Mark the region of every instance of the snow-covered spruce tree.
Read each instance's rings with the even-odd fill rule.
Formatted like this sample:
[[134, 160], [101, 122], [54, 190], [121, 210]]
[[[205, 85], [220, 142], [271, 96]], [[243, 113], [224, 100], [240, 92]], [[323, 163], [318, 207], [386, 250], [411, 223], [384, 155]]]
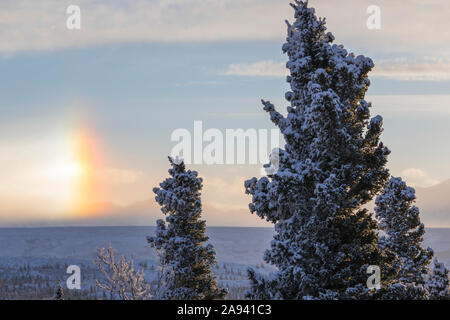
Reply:
[[449, 275], [449, 271], [442, 262], [441, 264], [436, 257], [433, 262], [434, 266], [433, 267], [432, 272], [426, 282], [426, 287], [429, 293], [429, 298], [432, 300], [450, 300], [450, 288]]
[[252, 202], [249, 206], [251, 212], [275, 224], [275, 235], [270, 249], [265, 252], [264, 260], [276, 266], [279, 270], [269, 279], [257, 278], [252, 270], [249, 275], [254, 284], [248, 293], [248, 298], [295, 299], [349, 299], [366, 297], [368, 293], [367, 284], [367, 266], [380, 265], [384, 281], [390, 281], [388, 270], [389, 259], [378, 246], [377, 223], [363, 206], [382, 190], [390, 174], [385, 166], [390, 152], [380, 141], [382, 130], [382, 118], [378, 116], [370, 119], [370, 104], [363, 99], [370, 83], [366, 74], [375, 66], [370, 58], [349, 54], [341, 45], [331, 45], [334, 38], [331, 33], [326, 33], [325, 20], [316, 18], [314, 8], [308, 8], [307, 2], [297, 1], [292, 6], [295, 11], [295, 21], [292, 25], [287, 22], [287, 41], [282, 48], [289, 58], [287, 64], [290, 74], [286, 79], [292, 89], [284, 95], [289, 103], [286, 117], [276, 111], [273, 104], [262, 100], [264, 110], [269, 113], [272, 121], [281, 131], [286, 142], [284, 150], [279, 150], [278, 170], [258, 179], [254, 178], [245, 182], [246, 193], [252, 195]]
[[148, 238], [150, 245], [160, 252], [161, 261], [165, 269], [163, 274], [164, 290], [159, 298], [179, 300], [223, 299], [227, 292], [223, 289], [218, 287], [215, 277], [210, 269], [216, 264], [214, 247], [210, 244], [204, 244], [209, 238], [205, 235], [206, 223], [201, 218], [201, 198], [202, 180], [196, 171], [186, 170], [184, 162], [169, 157], [172, 168], [168, 170], [171, 177], [162, 182], [159, 188], [152, 189], [156, 194], [156, 201], [162, 206], [161, 210], [166, 216], [166, 223], [162, 220], [157, 220], [156, 236]]
[[376, 217], [379, 221], [380, 228], [385, 234], [379, 238], [379, 244], [382, 249], [392, 251], [396, 256], [396, 260], [393, 267], [401, 269], [387, 297], [398, 299], [428, 299], [428, 293], [424, 286], [425, 277], [429, 271], [428, 267], [433, 256], [433, 250], [430, 248], [424, 249], [421, 245], [425, 231], [424, 226], [420, 220], [418, 207], [413, 204], [416, 198], [415, 191], [412, 187], [408, 187], [404, 181], [400, 178], [392, 177], [388, 182], [384, 190], [376, 199], [375, 204], [375, 209]]

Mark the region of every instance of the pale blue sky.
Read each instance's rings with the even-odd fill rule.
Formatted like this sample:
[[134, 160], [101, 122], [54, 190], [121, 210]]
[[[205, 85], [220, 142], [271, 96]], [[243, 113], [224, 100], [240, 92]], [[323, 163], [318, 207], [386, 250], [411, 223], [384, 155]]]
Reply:
[[[152, 197], [151, 188], [166, 175], [166, 157], [175, 143], [170, 141], [170, 133], [177, 128], [192, 129], [194, 120], [202, 120], [206, 128], [272, 128], [269, 118], [261, 109], [260, 98], [270, 99], [283, 111], [287, 103], [282, 99], [288, 86], [282, 76], [246, 75], [229, 75], [230, 65], [250, 65], [263, 61], [279, 64], [287, 60], [280, 50], [285, 34], [282, 19], [292, 20], [291, 10], [280, 5], [281, 1], [226, 1], [222, 13], [216, 11], [218, 26], [207, 33], [202, 27], [213, 22], [208, 16], [208, 5], [214, 7], [217, 1], [205, 3], [189, 0], [192, 11], [180, 1], [139, 1], [141, 5], [158, 8], [159, 29], [145, 20], [131, 2], [79, 1], [87, 26], [78, 31], [63, 30], [65, 14], [58, 18], [64, 6], [54, 1], [46, 0], [45, 14], [34, 7], [30, 1], [21, 1], [24, 15], [42, 17], [17, 28], [29, 42], [13, 39], [5, 30], [0, 35], [0, 113], [0, 153], [2, 165], [0, 176], [5, 182], [0, 189], [0, 223], [12, 219], [11, 214], [25, 209], [12, 203], [21, 197], [11, 197], [11, 190], [27, 189], [23, 196], [29, 203], [39, 203], [37, 194], [31, 190], [39, 181], [16, 180], [13, 176], [14, 170], [22, 170], [33, 157], [46, 159], [48, 155], [40, 143], [53, 140], [71, 130], [75, 118], [87, 122], [100, 142], [105, 166], [137, 174], [133, 181], [119, 182], [109, 189], [103, 201], [124, 205]], [[424, 14], [420, 3], [411, 0], [409, 6], [403, 7], [385, 1], [380, 5], [385, 18], [382, 30], [368, 30], [365, 26], [367, 3], [355, 1], [342, 1], [354, 16], [352, 21], [330, 1], [321, 1], [319, 15], [326, 14], [337, 43], [342, 43], [357, 54], [369, 55], [380, 68], [374, 75], [367, 99], [374, 103], [373, 114], [381, 114], [385, 121], [384, 141], [392, 151], [390, 166], [394, 174], [399, 175], [411, 168], [420, 170], [418, 175], [409, 170], [409, 182], [416, 185], [427, 186], [450, 178], [450, 125], [450, 109], [449, 42], [439, 37], [434, 28], [418, 27], [442, 16], [442, 9], [449, 6], [443, 1], [433, 1]], [[245, 215], [249, 198], [238, 191], [244, 178], [258, 174], [259, 167], [193, 166], [217, 184], [232, 185], [221, 193], [216, 188], [205, 186], [206, 202], [215, 208], [231, 202]], [[140, 18], [135, 24], [118, 19], [112, 12], [109, 20], [115, 29], [111, 32], [93, 17], [98, 3], [114, 8], [122, 8], [126, 14]], [[20, 11], [15, 1], [1, 4], [6, 30], [20, 24]], [[281, 9], [264, 17], [263, 21], [246, 17], [239, 18], [238, 12], [256, 12], [272, 7]], [[164, 30], [181, 19], [190, 25], [188, 31]], [[46, 22], [60, 31], [53, 34], [41, 30]], [[25, 219], [44, 219], [45, 215], [41, 209]], [[228, 30], [227, 17], [233, 17], [238, 24]], [[393, 12], [417, 14], [394, 18]], [[258, 223], [258, 218], [250, 218], [246, 224]], [[416, 32], [409, 40], [405, 39], [411, 30]], [[120, 31], [128, 30], [131, 41]], [[226, 224], [223, 219], [215, 224]], [[116, 26], [125, 23], [122, 30]], [[272, 28], [266, 30], [265, 22]], [[161, 41], [166, 36], [170, 41]], [[95, 24], [98, 28], [88, 29]]]

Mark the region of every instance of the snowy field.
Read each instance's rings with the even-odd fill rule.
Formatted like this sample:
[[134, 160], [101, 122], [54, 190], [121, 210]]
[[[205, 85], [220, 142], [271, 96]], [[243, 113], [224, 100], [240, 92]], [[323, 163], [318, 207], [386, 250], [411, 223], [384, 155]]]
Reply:
[[[0, 228], [0, 299], [51, 299], [58, 283], [64, 283], [68, 276], [65, 272], [68, 265], [80, 265], [82, 274], [82, 290], [74, 290], [67, 292], [66, 296], [75, 299], [107, 298], [95, 288], [94, 279], [100, 276], [92, 262], [97, 247], [107, 247], [109, 242], [119, 255], [133, 256], [137, 265], [146, 270], [146, 274], [151, 280], [156, 272], [157, 264], [155, 253], [147, 246], [146, 237], [153, 234], [155, 227], [62, 227], [58, 228]], [[271, 272], [272, 268], [263, 263], [262, 256], [272, 237], [272, 229], [262, 228], [209, 227], [208, 232], [211, 243], [216, 247], [218, 267], [214, 270], [221, 284], [229, 288], [229, 298], [242, 298], [247, 284], [245, 269], [250, 266], [263, 273]], [[440, 260], [450, 266], [450, 229], [427, 229], [425, 246], [431, 246]]]

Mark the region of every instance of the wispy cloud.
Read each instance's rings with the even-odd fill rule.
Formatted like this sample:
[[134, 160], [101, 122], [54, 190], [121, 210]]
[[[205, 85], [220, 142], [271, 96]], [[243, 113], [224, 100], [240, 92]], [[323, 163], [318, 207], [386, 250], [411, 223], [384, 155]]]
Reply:
[[[446, 58], [427, 58], [417, 59], [395, 58], [375, 61], [376, 66], [369, 76], [388, 78], [397, 80], [412, 81], [418, 81], [420, 80], [429, 81], [450, 80], [450, 60]], [[230, 64], [225, 74], [227, 75], [244, 76], [269, 77], [284, 77], [288, 74], [288, 70], [286, 69], [285, 62], [280, 62], [268, 60], [245, 64]]]
[[414, 187], [429, 187], [437, 184], [440, 182], [437, 180], [432, 178], [425, 170], [418, 168], [407, 168], [401, 172], [402, 177], [406, 180], [408, 184], [412, 185]]
[[410, 118], [423, 119], [432, 116], [437, 116], [441, 119], [447, 119], [450, 115], [450, 95], [446, 95], [442, 94], [438, 95], [426, 95], [414, 94], [412, 95], [368, 95], [367, 99], [372, 102], [375, 108], [373, 112], [379, 113], [386, 117], [398, 119]]
[[[292, 20], [293, 13], [287, 1], [271, 0], [124, 0], [117, 1], [99, 0], [79, 0], [75, 3], [81, 7], [81, 30], [67, 30], [66, 25], [66, 8], [75, 2], [71, 0], [3, 0], [0, 4], [0, 51], [9, 52], [24, 50], [41, 50], [115, 43], [140, 42], [165, 42], [274, 40], [282, 42], [286, 34], [285, 19]], [[447, 0], [413, 1], [381, 1], [382, 26], [381, 30], [373, 31], [366, 28], [367, 13], [366, 8], [372, 4], [373, 0], [311, 0], [310, 5], [316, 7], [319, 16], [326, 16], [329, 28], [336, 36], [338, 42], [353, 46], [376, 49], [387, 48], [392, 51], [411, 50], [412, 48], [442, 51], [450, 42], [447, 16], [450, 9], [450, 4]]]
[[127, 185], [135, 183], [142, 176], [142, 172], [136, 170], [130, 169], [123, 169], [107, 167], [108, 168], [102, 168], [98, 173], [97, 178], [103, 182], [112, 185]]
[[9, 0], [0, 2], [0, 51], [11, 52], [26, 50], [44, 50], [116, 43], [143, 42], [171, 42], [257, 40], [281, 39], [285, 33], [284, 19], [293, 13], [288, 4], [269, 0], [159, 0], [151, 1], [143, 0], [99, 1], [79, 0], [77, 4], [81, 10], [81, 30], [67, 30], [66, 21], [70, 14], [65, 14], [68, 6], [75, 3], [71, 0], [43, 0], [39, 1], [21, 0]]
[[214, 86], [223, 85], [224, 83], [225, 82], [211, 80], [209, 81], [195, 81], [179, 82], [173, 83], [174, 86], [178, 87], [182, 87], [201, 86]]
[[417, 59], [410, 60], [403, 58], [398, 59], [382, 60], [377, 62], [372, 74], [376, 76], [400, 80], [450, 80], [450, 60], [443, 58], [439, 59], [433, 58], [428, 58], [419, 60]]
[[228, 70], [224, 73], [227, 75], [247, 76], [268, 77], [282, 77], [288, 75], [288, 69], [286, 69], [286, 62], [277, 62], [268, 60], [249, 64], [233, 64], [229, 65]]

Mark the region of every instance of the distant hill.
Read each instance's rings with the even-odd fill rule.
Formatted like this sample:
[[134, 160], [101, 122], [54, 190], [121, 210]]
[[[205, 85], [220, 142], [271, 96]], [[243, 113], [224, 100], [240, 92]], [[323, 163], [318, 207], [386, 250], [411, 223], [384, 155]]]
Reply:
[[[428, 227], [439, 228], [450, 228], [450, 179], [437, 185], [426, 188], [416, 187], [417, 205], [420, 209], [422, 222]], [[256, 226], [261, 226], [259, 219], [255, 219], [248, 211], [238, 212], [235, 210], [228, 210], [225, 208], [213, 208], [205, 205], [203, 210], [207, 213], [206, 218], [211, 221], [213, 225], [217, 225], [228, 224], [233, 226], [237, 226], [242, 222], [245, 226], [249, 226], [256, 222]], [[128, 218], [132, 218], [136, 215], [141, 219], [149, 221], [153, 224], [155, 219], [159, 219], [163, 217], [153, 197], [143, 201], [137, 202], [120, 208], [117, 213], [121, 213], [120, 217], [124, 218], [123, 213], [128, 213]], [[373, 211], [373, 204], [369, 206]], [[214, 217], [208, 217], [208, 215], [214, 215]], [[237, 221], [233, 222], [234, 218]]]
[[[154, 234], [156, 227], [56, 227], [52, 228], [0, 228], [0, 270], [2, 270], [2, 258], [15, 257], [50, 258], [69, 259], [86, 259], [91, 263], [96, 247], [106, 247], [110, 243], [119, 255], [132, 256], [137, 259], [147, 259], [155, 261], [156, 257], [153, 250], [148, 246], [146, 238]], [[261, 263], [264, 252], [270, 245], [273, 235], [273, 228], [247, 228], [225, 227], [207, 227], [207, 234], [216, 250], [217, 258], [220, 263], [233, 263], [245, 265], [255, 265]], [[431, 246], [435, 251], [440, 260], [450, 265], [450, 229], [440, 229], [426, 228], [424, 247]]]
[[[160, 210], [153, 197], [124, 206], [118, 206], [111, 204], [102, 204], [103, 211], [98, 213], [88, 220], [72, 221], [69, 224], [84, 225], [155, 225], [157, 219], [164, 218]], [[428, 228], [450, 228], [450, 180], [431, 187], [425, 188], [417, 187], [416, 190], [417, 201], [416, 205], [420, 208], [422, 221]], [[210, 206], [206, 203], [203, 207], [203, 217], [208, 220], [208, 225], [249, 226], [263, 227], [272, 225], [250, 214], [248, 210], [239, 210], [227, 208]], [[366, 206], [369, 210], [373, 211], [373, 202]], [[67, 225], [63, 220], [60, 224], [56, 223], [56, 225]], [[46, 225], [39, 222], [33, 225]]]

